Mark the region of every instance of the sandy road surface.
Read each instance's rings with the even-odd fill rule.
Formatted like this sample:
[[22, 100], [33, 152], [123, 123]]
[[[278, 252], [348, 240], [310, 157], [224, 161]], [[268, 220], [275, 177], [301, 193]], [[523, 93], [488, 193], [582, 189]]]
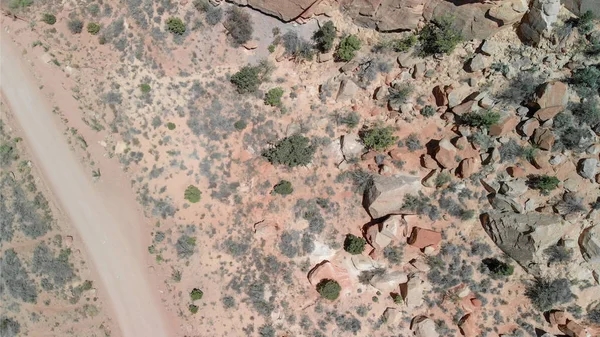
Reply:
[[18, 122], [22, 127], [28, 145], [44, 175], [46, 182], [52, 189], [63, 211], [66, 212], [82, 238], [102, 283], [101, 287], [109, 296], [108, 301], [111, 305], [121, 330], [121, 335], [128, 337], [157, 337], [168, 336], [168, 322], [159, 301], [159, 295], [148, 279], [146, 265], [138, 250], [132, 248], [131, 231], [125, 229], [140, 225], [135, 222], [138, 217], [130, 207], [115, 207], [112, 197], [94, 185], [68, 146], [65, 137], [60, 133], [61, 127], [56, 123], [48, 104], [39, 92], [35, 82], [9, 37], [2, 31], [0, 38], [0, 88]]

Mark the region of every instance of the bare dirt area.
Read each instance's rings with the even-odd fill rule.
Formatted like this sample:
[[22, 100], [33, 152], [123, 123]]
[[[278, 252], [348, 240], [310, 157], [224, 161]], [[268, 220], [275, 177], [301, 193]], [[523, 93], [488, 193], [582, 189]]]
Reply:
[[[20, 0], [15, 19], [2, 17], [3, 39], [9, 41], [35, 77], [29, 88], [49, 100], [55, 119], [21, 121], [26, 142], [41, 164], [67, 171], [67, 161], [52, 159], [32, 141], [55, 129], [52, 139], [66, 139], [59, 151], [78, 172], [42, 172], [77, 229], [92, 211], [104, 225], [80, 228], [106, 312], [125, 334], [156, 336], [323, 336], [510, 337], [599, 336], [600, 313], [600, 34], [595, 5], [587, 0], [561, 5], [560, 1], [500, 1], [393, 0], [380, 2], [342, 1], [196, 1], [180, 2], [140, 0], [70, 3], [46, 1], [32, 4]], [[284, 23], [264, 13], [295, 21]], [[85, 200], [84, 208], [68, 200]], [[31, 97], [20, 90], [15, 97]]]

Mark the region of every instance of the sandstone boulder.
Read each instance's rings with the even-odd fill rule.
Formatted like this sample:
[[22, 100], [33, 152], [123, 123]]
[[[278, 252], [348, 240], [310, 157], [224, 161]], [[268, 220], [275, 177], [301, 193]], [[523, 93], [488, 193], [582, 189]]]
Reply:
[[302, 14], [310, 9], [314, 5], [321, 1], [315, 0], [228, 0], [228, 1], [244, 6], [248, 6], [259, 11], [278, 18], [285, 22], [290, 21], [302, 16]]
[[482, 54], [478, 54], [471, 58], [467, 64], [467, 67], [466, 67], [469, 72], [475, 72], [480, 71], [486, 68], [487, 68], [487, 62], [485, 58]]
[[535, 118], [531, 118], [522, 123], [520, 128], [522, 133], [527, 137], [531, 137], [536, 129], [540, 126], [540, 124], [539, 120]]
[[456, 160], [457, 153], [457, 149], [451, 142], [449, 138], [444, 138], [439, 141], [437, 146], [435, 150], [435, 159], [443, 168], [450, 169], [456, 168], [460, 164]]
[[389, 325], [394, 325], [398, 323], [402, 316], [400, 311], [396, 308], [389, 307], [384, 311], [383, 316], [384, 322]]
[[462, 160], [459, 167], [458, 172], [459, 176], [464, 179], [466, 179], [479, 170], [480, 166], [480, 162], [479, 158], [474, 157], [472, 158], [467, 158]]
[[548, 151], [552, 149], [555, 141], [555, 137], [550, 128], [539, 128], [534, 131], [533, 137], [533, 141], [540, 149]]
[[359, 157], [363, 154], [364, 150], [364, 146], [361, 141], [357, 134], [348, 134], [341, 137], [341, 149], [345, 159], [347, 160]]
[[414, 227], [412, 230], [411, 235], [408, 240], [408, 244], [421, 249], [432, 246], [437, 246], [441, 242], [442, 238], [441, 233], [431, 230], [418, 227]]
[[336, 101], [340, 102], [341, 101], [345, 101], [351, 99], [352, 99], [359, 89], [358, 85], [353, 81], [349, 79], [345, 79], [341, 81], [339, 89], [336, 97]]
[[595, 226], [587, 228], [584, 230], [580, 237], [579, 242], [582, 254], [586, 260], [592, 263], [600, 263], [600, 225], [595, 225]]
[[431, 319], [425, 316], [419, 316], [414, 318], [412, 324], [411, 329], [414, 333], [415, 337], [439, 337], [440, 335], [436, 330], [436, 326], [435, 322]]
[[400, 286], [401, 294], [407, 309], [409, 312], [413, 311], [419, 307], [423, 304], [423, 298], [425, 290], [428, 288], [426, 282], [422, 279], [415, 273], [409, 280], [406, 284]]
[[558, 81], [553, 81], [542, 84], [536, 91], [536, 103], [541, 109], [560, 106], [565, 107], [568, 101], [568, 87], [565, 83]]
[[558, 15], [561, 5], [559, 0], [534, 0], [524, 21], [520, 26], [521, 35], [527, 40], [534, 44], [539, 44], [544, 33], [551, 31], [553, 25], [558, 19]]
[[553, 106], [549, 107], [543, 108], [535, 112], [534, 117], [538, 119], [543, 122], [544, 122], [555, 117], [556, 115], [564, 110], [564, 106]]
[[383, 274], [373, 276], [369, 282], [371, 286], [375, 288], [384, 293], [388, 293], [398, 289], [399, 284], [408, 282], [408, 277], [406, 273], [399, 271], [389, 271]]
[[516, 116], [506, 116], [501, 120], [497, 123], [491, 126], [489, 130], [489, 135], [495, 137], [499, 137], [504, 135], [510, 132], [515, 129], [515, 128], [519, 122], [519, 118]]
[[417, 176], [407, 175], [387, 176], [375, 175], [365, 190], [365, 201], [370, 215], [374, 218], [380, 218], [389, 214], [403, 214], [402, 208], [405, 195], [409, 194], [416, 195], [421, 188], [420, 178]]
[[483, 214], [482, 219], [482, 223], [485, 230], [498, 247], [522, 266], [529, 271], [535, 274], [539, 272], [538, 265], [543, 257], [542, 251], [552, 245], [556, 244], [563, 234], [566, 229], [563, 227], [560, 216], [551, 214], [529, 213], [525, 214], [507, 213], [502, 213], [495, 211]]
[[594, 179], [595, 176], [598, 171], [598, 160], [594, 158], [587, 158], [580, 161], [577, 168], [577, 173], [578, 171], [579, 175], [586, 179]]
[[380, 267], [379, 263], [378, 263], [370, 257], [368, 256], [362, 255], [358, 254], [360, 255], [352, 255], [351, 260], [352, 263], [356, 270], [361, 271], [367, 271], [375, 269]]
[[315, 286], [321, 281], [325, 279], [331, 279], [337, 281], [343, 289], [347, 289], [351, 286], [351, 282], [350, 278], [346, 269], [334, 265], [328, 261], [324, 261], [317, 265], [309, 272], [308, 277], [309, 281], [311, 285]]

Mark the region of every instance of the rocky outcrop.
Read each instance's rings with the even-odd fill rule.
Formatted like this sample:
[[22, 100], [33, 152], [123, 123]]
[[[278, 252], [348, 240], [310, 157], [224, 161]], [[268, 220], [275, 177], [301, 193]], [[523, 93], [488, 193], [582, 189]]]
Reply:
[[355, 134], [349, 134], [341, 137], [341, 148], [343, 155], [346, 160], [359, 157], [364, 151], [364, 146], [360, 140], [359, 136]]
[[250, 7], [264, 13], [278, 18], [284, 21], [290, 21], [302, 16], [313, 6], [316, 6], [324, 0], [227, 0], [239, 5]]
[[423, 249], [431, 246], [435, 247], [441, 242], [442, 238], [441, 233], [426, 229], [418, 227], [414, 227], [412, 231], [411, 235], [408, 240], [408, 244], [409, 244], [420, 249]]
[[600, 225], [596, 225], [596, 226], [585, 229], [581, 235], [579, 241], [580, 246], [582, 254], [586, 260], [592, 263], [600, 263]]
[[558, 19], [558, 15], [561, 5], [559, 0], [534, 0], [532, 5], [528, 12], [527, 17], [524, 23], [520, 25], [520, 31], [524, 39], [534, 44], [538, 44], [541, 40], [543, 34], [551, 31], [553, 25]]
[[577, 168], [577, 171], [581, 177], [588, 179], [593, 179], [595, 176], [598, 170], [598, 160], [594, 158], [589, 158], [581, 160]]
[[406, 273], [399, 271], [394, 271], [390, 272], [387, 272], [383, 274], [373, 276], [369, 282], [372, 286], [382, 292], [387, 293], [398, 289], [399, 285], [408, 281], [408, 277]]
[[566, 8], [572, 12], [577, 15], [581, 15], [587, 11], [592, 11], [597, 17], [600, 16], [600, 2], [596, 0], [562, 0], [563, 3]]
[[439, 337], [440, 335], [436, 330], [436, 326], [435, 322], [431, 319], [425, 316], [419, 316], [414, 318], [412, 324], [411, 329], [416, 337]]
[[351, 282], [350, 278], [346, 269], [334, 265], [328, 261], [323, 261], [323, 262], [314, 267], [309, 273], [308, 276], [309, 281], [314, 287], [321, 281], [325, 279], [331, 279], [337, 281], [343, 289], [347, 289], [351, 288]]
[[435, 159], [443, 168], [448, 169], [452, 169], [458, 167], [459, 163], [456, 161], [457, 153], [457, 149], [451, 142], [449, 138], [444, 138], [439, 141], [437, 146], [435, 150]]
[[402, 214], [402, 206], [404, 202], [404, 197], [408, 194], [416, 195], [421, 188], [420, 177], [408, 175], [387, 176], [375, 175], [372, 179], [365, 191], [364, 200], [370, 214], [373, 218], [379, 218], [391, 214]]
[[400, 286], [401, 294], [405, 304], [408, 311], [413, 311], [419, 307], [424, 303], [423, 299], [425, 290], [429, 289], [429, 284], [419, 276], [415, 274], [409, 280], [406, 284]]
[[555, 215], [534, 213], [522, 214], [510, 213], [490, 212], [482, 215], [482, 223], [485, 230], [498, 247], [522, 266], [529, 271], [535, 274], [539, 273], [538, 265], [545, 258], [542, 253], [544, 249], [557, 243], [562, 236], [565, 230], [562, 225], [561, 218]]

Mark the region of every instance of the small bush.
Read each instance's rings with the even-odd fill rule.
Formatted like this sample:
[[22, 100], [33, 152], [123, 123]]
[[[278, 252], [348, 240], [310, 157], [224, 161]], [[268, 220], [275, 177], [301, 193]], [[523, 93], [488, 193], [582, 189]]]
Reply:
[[355, 128], [359, 124], [360, 120], [360, 116], [355, 111], [351, 111], [344, 115], [336, 115], [336, 120], [338, 125], [345, 125], [351, 129]]
[[378, 151], [383, 151], [398, 141], [398, 137], [393, 136], [394, 129], [390, 127], [375, 127], [375, 128], [365, 131], [360, 134], [362, 140], [364, 144], [368, 149], [372, 149]]
[[585, 34], [584, 35], [589, 33], [593, 30], [594, 26], [594, 21], [595, 17], [592, 11], [588, 10], [579, 17], [576, 23], [576, 25], [581, 34]]
[[285, 138], [280, 141], [273, 147], [263, 151], [262, 155], [270, 162], [275, 165], [281, 164], [290, 167], [303, 166], [308, 165], [311, 161], [316, 149], [314, 145], [313, 146], [308, 138], [300, 135], [294, 135]]
[[542, 194], [546, 195], [553, 190], [557, 188], [560, 181], [558, 178], [552, 176], [544, 175], [529, 175], [527, 183], [530, 188], [539, 190]]
[[364, 250], [366, 245], [366, 241], [363, 237], [358, 237], [352, 234], [347, 234], [347, 235], [344, 242], [344, 250], [353, 255], [361, 254]]
[[208, 1], [209, 0], [194, 0], [193, 3], [193, 5], [197, 11], [202, 12], [206, 12], [212, 7]]
[[325, 53], [329, 51], [333, 48], [333, 43], [336, 37], [336, 28], [332, 21], [328, 21], [322, 25], [317, 31], [315, 31], [312, 38], [316, 45], [316, 47], [320, 52]]
[[565, 278], [551, 280], [538, 278], [526, 288], [525, 294], [531, 301], [532, 305], [541, 312], [548, 311], [558, 304], [562, 304], [570, 302], [574, 297], [571, 291], [570, 286], [571, 286], [569, 280]]
[[151, 86], [149, 84], [145, 83], [144, 83], [140, 85], [140, 89], [143, 94], [148, 94], [151, 90]]
[[421, 46], [421, 53], [426, 56], [436, 54], [450, 54], [455, 49], [456, 45], [462, 41], [462, 34], [453, 27], [454, 19], [452, 16], [442, 16], [444, 17], [437, 18], [431, 21], [423, 28], [419, 34], [419, 39]]
[[573, 250], [563, 246], [556, 245], [552, 245], [544, 250], [544, 253], [547, 255], [549, 264], [560, 263], [558, 264], [567, 262], [571, 260], [573, 255]]
[[235, 307], [236, 301], [235, 303], [235, 298], [231, 296], [226, 296], [222, 298], [223, 306], [227, 309], [234, 307]]
[[514, 267], [511, 265], [494, 258], [488, 258], [483, 260], [483, 264], [489, 269], [492, 274], [499, 276], [509, 276], [513, 274], [514, 272]]
[[81, 19], [74, 18], [74, 19], [68, 21], [68, 24], [67, 24], [70, 31], [74, 34], [79, 34], [82, 32], [83, 26], [83, 21], [79, 20]]
[[285, 51], [286, 55], [293, 57], [293, 59], [297, 61], [305, 60], [312, 61], [314, 52], [312, 44], [298, 36], [295, 31], [288, 31], [282, 36], [283, 44]]
[[402, 85], [396, 85], [388, 89], [389, 93], [388, 95], [388, 99], [390, 106], [399, 106], [402, 104], [406, 103], [406, 102], [412, 93], [414, 89], [414, 87], [408, 84]]
[[493, 125], [499, 122], [500, 118], [501, 117], [499, 113], [489, 110], [482, 113], [476, 112], [470, 112], [465, 114], [460, 117], [460, 123], [468, 125], [472, 127], [480, 127], [488, 129]]
[[600, 100], [596, 97], [585, 100], [581, 103], [576, 106], [573, 110], [573, 114], [579, 123], [584, 123], [592, 127], [600, 123]]
[[379, 43], [372, 49], [376, 52], [387, 50], [392, 50], [395, 52], [402, 52], [400, 53], [406, 52], [416, 45], [417, 39], [415, 35], [411, 35], [407, 37], [402, 39], [396, 39], [385, 41]]
[[242, 130], [246, 128], [247, 127], [247, 123], [243, 120], [239, 120], [234, 123], [234, 125], [235, 129], [240, 130]]
[[44, 15], [43, 13], [42, 21], [46, 23], [46, 24], [53, 25], [56, 23], [56, 19], [55, 15], [49, 13], [45, 13]]
[[339, 283], [334, 280], [328, 279], [323, 279], [317, 286], [317, 290], [322, 297], [329, 300], [334, 300], [338, 298], [341, 290]]
[[196, 314], [199, 310], [199, 307], [197, 305], [191, 304], [190, 304], [188, 308], [189, 310], [192, 314]]
[[591, 323], [595, 324], [600, 325], [600, 307], [596, 307], [595, 309], [589, 310], [587, 314], [587, 318]]
[[33, 0], [11, 0], [9, 3], [9, 8], [14, 11], [17, 10], [22, 10], [32, 5], [33, 4]]
[[265, 95], [265, 97], [264, 101], [266, 105], [275, 106], [279, 107], [282, 104], [281, 99], [283, 95], [283, 89], [279, 87], [278, 87], [270, 89]]
[[415, 133], [411, 133], [404, 141], [404, 143], [410, 152], [413, 152], [422, 149], [423, 147], [421, 143], [417, 134]]
[[253, 30], [252, 22], [250, 16], [242, 10], [236, 7], [234, 7], [228, 11], [226, 20], [224, 24], [229, 34], [232, 38], [234, 43], [238, 45], [243, 44], [247, 42], [252, 38]]
[[167, 29], [172, 33], [178, 35], [182, 35], [185, 33], [186, 29], [185, 23], [179, 18], [175, 17], [171, 17], [166, 20]]
[[360, 50], [361, 46], [361, 42], [357, 36], [353, 35], [349, 35], [341, 40], [336, 52], [334, 56], [337, 61], [342, 61], [347, 62], [353, 59], [356, 55], [356, 51]]
[[3, 316], [1, 316], [0, 319], [0, 336], [5, 337], [15, 337], [19, 335], [21, 329], [20, 328], [20, 323], [14, 319]]
[[186, 258], [191, 257], [194, 253], [196, 245], [196, 239], [187, 235], [184, 234], [179, 237], [176, 243], [176, 248], [178, 256], [178, 257], [182, 258]]
[[192, 203], [196, 203], [200, 201], [201, 197], [201, 191], [196, 187], [192, 185], [189, 185], [185, 191], [184, 194], [184, 199]]
[[230, 82], [235, 85], [237, 89], [238, 93], [242, 94], [251, 93], [255, 92], [259, 87], [261, 83], [267, 79], [271, 71], [271, 66], [267, 63], [262, 63], [256, 66], [252, 66], [248, 65], [241, 68], [238, 72], [231, 76]]
[[191, 300], [194, 301], [202, 299], [203, 295], [203, 291], [197, 288], [194, 288], [190, 293]]
[[389, 245], [384, 248], [383, 253], [384, 256], [390, 263], [395, 264], [399, 264], [402, 262], [403, 256], [403, 248], [404, 247], [395, 245], [396, 246]]
[[87, 26], [87, 31], [92, 35], [97, 35], [99, 32], [101, 28], [101, 27], [98, 23], [90, 22]]
[[572, 81], [579, 90], [586, 96], [592, 93], [597, 92], [600, 87], [600, 69], [594, 66], [589, 66], [584, 68], [580, 69], [574, 71]]
[[176, 129], [176, 125], [174, 123], [170, 122], [169, 121], [166, 125], [169, 130], [174, 130]]
[[221, 22], [223, 16], [223, 12], [222, 8], [218, 7], [215, 7], [211, 6], [206, 12], [206, 14], [205, 19], [208, 25], [214, 26]]
[[293, 191], [292, 183], [286, 180], [282, 180], [277, 184], [275, 185], [273, 189], [274, 193], [282, 195], [288, 195], [292, 193]]
[[420, 111], [421, 115], [422, 115], [425, 117], [431, 117], [435, 115], [436, 111], [436, 110], [433, 106], [429, 105], [427, 105]]

